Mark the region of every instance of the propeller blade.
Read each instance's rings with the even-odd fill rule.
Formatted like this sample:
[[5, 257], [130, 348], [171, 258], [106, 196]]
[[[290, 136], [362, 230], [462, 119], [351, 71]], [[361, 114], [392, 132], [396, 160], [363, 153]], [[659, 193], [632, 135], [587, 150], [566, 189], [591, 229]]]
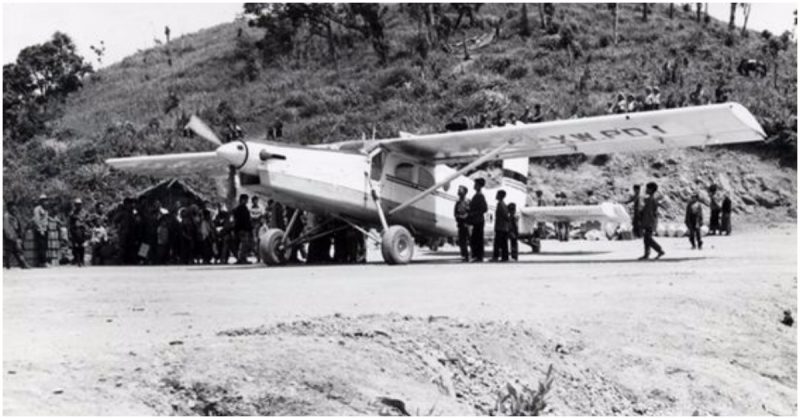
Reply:
[[186, 128], [190, 129], [194, 132], [201, 137], [214, 144], [218, 146], [222, 145], [222, 143], [215, 133], [199, 118], [195, 115], [192, 115], [189, 121], [186, 126]]

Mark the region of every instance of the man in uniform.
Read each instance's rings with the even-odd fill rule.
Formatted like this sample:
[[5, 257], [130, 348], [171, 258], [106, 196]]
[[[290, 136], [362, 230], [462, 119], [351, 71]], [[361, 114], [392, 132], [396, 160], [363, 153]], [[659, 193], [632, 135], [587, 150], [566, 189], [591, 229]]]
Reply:
[[633, 187], [633, 195], [623, 204], [632, 204], [631, 210], [632, 220], [632, 228], [634, 237], [639, 238], [641, 237], [641, 208], [640, 185], [636, 184]]
[[19, 265], [23, 269], [27, 269], [30, 267], [24, 257], [21, 244], [23, 236], [23, 232], [21, 224], [14, 213], [14, 204], [6, 204], [3, 214], [4, 223], [3, 224], [3, 246], [4, 266], [10, 269], [10, 256], [13, 255]]
[[247, 206], [249, 196], [246, 194], [241, 194], [239, 198], [239, 205], [233, 210], [234, 228], [234, 232], [238, 240], [239, 245], [237, 259], [237, 264], [248, 264], [247, 258], [252, 246], [252, 242], [253, 226], [250, 212]]
[[485, 185], [485, 181], [482, 177], [474, 180], [474, 187], [475, 193], [469, 204], [469, 214], [470, 224], [472, 225], [471, 246], [472, 262], [483, 262], [484, 252], [484, 226], [485, 224], [484, 215], [488, 210], [488, 206], [484, 197], [481, 191]]
[[460, 250], [461, 257], [464, 262], [469, 262], [469, 256], [470, 254], [468, 245], [469, 239], [469, 214], [470, 200], [466, 199], [468, 188], [462, 185], [458, 189], [458, 200], [454, 208], [454, 217], [457, 223], [458, 237], [458, 243]]
[[687, 205], [685, 217], [685, 224], [688, 230], [690, 243], [692, 249], [698, 248], [702, 251], [702, 240], [701, 229], [703, 222], [702, 206], [700, 202], [698, 193], [694, 193]]
[[34, 266], [38, 267], [42, 267], [46, 266], [47, 260], [47, 254], [48, 240], [47, 235], [49, 219], [49, 215], [45, 207], [47, 197], [43, 194], [39, 196], [38, 205], [33, 209], [34, 242]]
[[69, 238], [71, 243], [73, 258], [73, 263], [78, 266], [85, 266], [85, 249], [84, 244], [88, 237], [88, 230], [86, 214], [83, 209], [81, 198], [75, 198], [73, 209], [68, 219]]
[[658, 188], [656, 182], [651, 182], [646, 185], [644, 204], [642, 210], [642, 230], [644, 245], [644, 255], [638, 259], [646, 261], [649, 257], [651, 248], [657, 252], [656, 259], [662, 258], [664, 252], [658, 243], [653, 239], [653, 235], [657, 228], [658, 222], [658, 208], [659, 204], [655, 196]]
[[507, 193], [502, 189], [496, 192], [497, 207], [496, 205], [494, 232], [495, 232], [492, 261], [495, 262], [499, 260], [505, 262], [509, 261], [508, 246], [509, 216], [507, 207], [504, 201], [506, 194]]

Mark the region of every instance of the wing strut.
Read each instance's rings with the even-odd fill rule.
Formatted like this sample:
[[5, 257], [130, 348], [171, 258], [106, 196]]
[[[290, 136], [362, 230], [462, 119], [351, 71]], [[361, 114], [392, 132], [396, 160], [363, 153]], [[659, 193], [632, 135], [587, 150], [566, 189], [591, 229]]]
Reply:
[[499, 153], [515, 143], [518, 139], [512, 139], [507, 141], [461, 169], [448, 176], [429, 188], [406, 201], [400, 205], [389, 211], [387, 215], [391, 215], [400, 211], [417, 202], [430, 194], [440, 187], [456, 178], [466, 172], [471, 170], [487, 161], [499, 158]]

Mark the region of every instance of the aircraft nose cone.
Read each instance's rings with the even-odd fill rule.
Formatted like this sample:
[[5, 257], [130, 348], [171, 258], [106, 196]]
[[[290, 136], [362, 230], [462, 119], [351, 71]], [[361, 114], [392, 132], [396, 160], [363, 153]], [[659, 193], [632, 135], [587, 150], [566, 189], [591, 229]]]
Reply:
[[247, 159], [247, 148], [245, 144], [237, 141], [225, 144], [217, 148], [216, 152], [218, 157], [226, 161], [231, 165], [235, 166], [238, 168], [242, 167], [245, 163]]

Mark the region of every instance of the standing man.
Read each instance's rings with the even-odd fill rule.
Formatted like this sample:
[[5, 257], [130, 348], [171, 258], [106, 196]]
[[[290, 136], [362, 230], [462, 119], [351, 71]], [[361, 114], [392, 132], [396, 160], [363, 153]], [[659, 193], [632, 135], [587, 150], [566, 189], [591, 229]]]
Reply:
[[461, 257], [463, 262], [469, 262], [470, 253], [468, 244], [470, 231], [469, 230], [469, 218], [470, 200], [466, 199], [466, 196], [468, 191], [467, 187], [460, 185], [458, 189], [458, 200], [454, 208], [454, 217], [457, 223], [458, 239], [458, 243], [460, 250]]
[[[251, 221], [253, 225], [253, 230], [252, 234], [254, 238], [256, 250], [260, 241], [259, 231], [261, 227], [264, 223], [265, 213], [265, 209], [260, 205], [258, 196], [253, 196], [251, 199], [251, 205], [249, 209]], [[258, 251], [255, 251], [257, 262], [261, 259]]]
[[703, 220], [702, 207], [700, 202], [698, 193], [694, 193], [691, 198], [691, 199], [687, 205], [685, 217], [685, 224], [688, 230], [690, 243], [692, 249], [698, 248], [702, 251], [702, 241], [701, 228], [703, 224]]
[[49, 219], [49, 215], [45, 207], [47, 198], [45, 194], [41, 194], [38, 199], [38, 205], [34, 208], [33, 213], [34, 241], [34, 266], [38, 267], [42, 267], [46, 266], [47, 260], [47, 254], [48, 240], [47, 235]]
[[640, 185], [636, 183], [633, 187], [633, 195], [623, 204], [632, 204], [631, 208], [632, 216], [632, 228], [634, 237], [639, 238], [642, 236], [641, 227], [641, 208]]
[[510, 255], [512, 260], [517, 261], [518, 259], [518, 238], [519, 234], [518, 229], [518, 216], [516, 213], [516, 204], [512, 202], [508, 204], [509, 224], [509, 228], [508, 237], [510, 248]]
[[247, 207], [248, 199], [248, 194], [241, 194], [239, 198], [239, 205], [233, 210], [234, 226], [234, 233], [238, 239], [239, 244], [237, 260], [236, 264], [248, 264], [247, 258], [252, 246], [252, 241], [253, 228], [250, 211]]
[[500, 256], [500, 261], [507, 262], [509, 259], [508, 243], [509, 221], [509, 216], [508, 209], [504, 201], [506, 195], [505, 191], [501, 189], [496, 194], [497, 205], [495, 215], [495, 223], [494, 227], [495, 235], [494, 240], [492, 261], [497, 262]]
[[729, 194], [725, 194], [724, 198], [722, 202], [721, 211], [721, 229], [720, 234], [725, 233], [725, 235], [730, 235], [731, 231], [731, 223], [732, 203]]
[[471, 236], [471, 252], [473, 262], [483, 262], [484, 254], [484, 230], [485, 222], [484, 215], [488, 210], [488, 206], [484, 197], [481, 191], [485, 185], [485, 181], [482, 177], [474, 180], [474, 187], [475, 193], [469, 205], [469, 219], [473, 229]]
[[657, 228], [658, 220], [658, 202], [655, 195], [659, 186], [654, 182], [649, 182], [646, 186], [645, 192], [646, 194], [642, 210], [642, 218], [641, 223], [644, 245], [644, 255], [638, 260], [648, 260], [651, 248], [657, 252], [656, 260], [664, 256], [664, 252], [659, 244], [653, 239], [653, 235]]
[[22, 247], [23, 230], [20, 222], [14, 213], [14, 204], [5, 204], [3, 215], [3, 248], [4, 264], [5, 268], [10, 268], [10, 256], [13, 255], [19, 265], [23, 269], [28, 269], [30, 267], [24, 257]]
[[720, 233], [720, 212], [721, 208], [718, 201], [716, 196], [717, 188], [716, 184], [712, 184], [709, 188], [709, 201], [710, 210], [709, 231], [709, 235], [715, 235]]
[[68, 229], [71, 245], [73, 257], [73, 263], [77, 266], [85, 266], [85, 249], [84, 244], [88, 237], [88, 229], [86, 215], [83, 209], [81, 198], [75, 198], [73, 210], [68, 219]]

